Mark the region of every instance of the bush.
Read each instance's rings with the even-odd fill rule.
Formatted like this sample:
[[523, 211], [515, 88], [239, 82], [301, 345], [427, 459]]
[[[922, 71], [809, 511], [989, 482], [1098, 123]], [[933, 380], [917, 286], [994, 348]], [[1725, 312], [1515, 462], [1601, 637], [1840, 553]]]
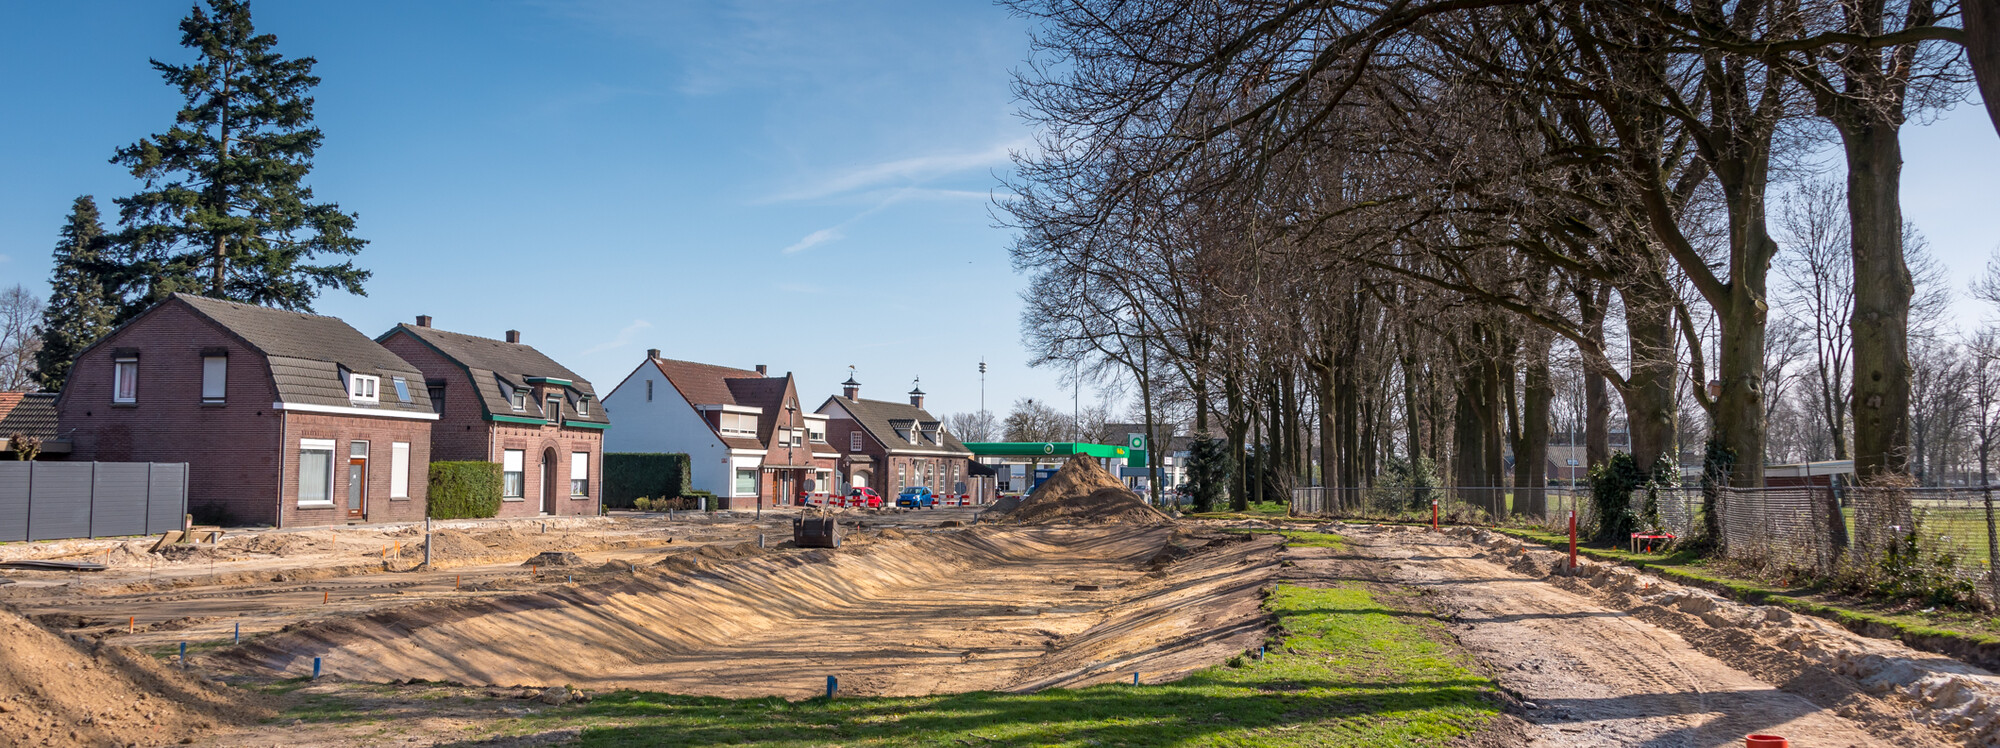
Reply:
[[465, 462], [434, 462], [430, 464], [428, 486], [428, 516], [438, 519], [487, 518], [496, 516], [502, 502], [502, 472], [500, 464], [481, 461]]
[[[1589, 468], [1589, 478], [1597, 525], [1595, 538], [1601, 542], [1622, 543], [1643, 524], [1650, 527], [1658, 523], [1656, 490], [1672, 486], [1678, 470], [1669, 456], [1663, 454], [1650, 469], [1642, 469], [1630, 453], [1617, 451], [1607, 462]], [[1633, 492], [1642, 489], [1647, 492], [1643, 516], [1632, 512], [1631, 501]]]
[[1223, 442], [1203, 435], [1191, 443], [1188, 471], [1188, 483], [1194, 502], [1196, 512], [1212, 512], [1226, 485], [1233, 470], [1232, 461]]
[[719, 507], [715, 496], [710, 492], [699, 490], [687, 490], [682, 495], [686, 499], [685, 508], [693, 509], [705, 506], [707, 510], [712, 511], [726, 507]]
[[604, 453], [604, 502], [607, 508], [633, 508], [637, 498], [670, 499], [689, 495], [691, 464], [690, 456], [680, 453]]

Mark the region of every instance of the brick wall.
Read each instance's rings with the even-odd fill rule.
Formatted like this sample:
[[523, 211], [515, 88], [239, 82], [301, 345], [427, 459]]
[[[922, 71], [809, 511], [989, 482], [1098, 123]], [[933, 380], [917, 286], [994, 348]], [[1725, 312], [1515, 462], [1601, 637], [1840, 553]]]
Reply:
[[463, 368], [441, 355], [436, 350], [407, 334], [397, 332], [381, 342], [384, 346], [417, 368], [429, 380], [443, 380], [445, 384], [443, 407], [432, 431], [432, 459], [436, 461], [489, 461], [497, 458], [491, 457], [491, 422], [485, 420], [483, 403]]
[[[426, 514], [428, 466], [431, 459], [430, 422], [420, 420], [358, 417], [313, 413], [287, 412], [284, 417], [285, 427], [282, 497], [285, 526], [325, 525], [352, 522], [393, 522], [422, 520]], [[321, 439], [334, 441], [332, 498], [333, 507], [303, 507], [298, 504], [300, 447], [301, 439]], [[368, 456], [365, 468], [364, 517], [351, 519], [347, 506], [351, 487], [349, 459], [355, 441], [368, 442]], [[391, 497], [392, 445], [397, 442], [410, 444], [408, 498]]]
[[[550, 483], [541, 470], [544, 457], [553, 457], [554, 515], [596, 515], [601, 494], [602, 454], [602, 430], [525, 424], [491, 423], [494, 440], [490, 461], [502, 462], [502, 450], [518, 449], [523, 451], [523, 497], [503, 499], [499, 517], [529, 517], [541, 515], [546, 505], [543, 500], [545, 486]], [[570, 455], [573, 451], [590, 453], [587, 497], [570, 496]]]
[[[270, 406], [277, 399], [266, 362], [233, 336], [177, 303], [170, 302], [139, 318], [78, 359], [57, 404], [59, 430], [73, 439], [72, 460], [182, 462], [189, 463], [189, 507], [223, 507], [238, 523], [271, 524], [277, 520], [280, 417]], [[135, 404], [112, 403], [114, 348], [134, 348], [140, 352]], [[201, 402], [202, 352], [212, 348], [228, 353], [225, 400], [220, 406]]]

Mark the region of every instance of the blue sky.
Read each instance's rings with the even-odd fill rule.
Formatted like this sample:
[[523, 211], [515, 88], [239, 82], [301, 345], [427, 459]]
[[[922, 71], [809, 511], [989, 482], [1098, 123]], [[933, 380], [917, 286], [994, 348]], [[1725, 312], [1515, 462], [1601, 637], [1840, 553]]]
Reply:
[[[654, 346], [670, 357], [796, 373], [808, 398], [824, 397], [856, 365], [867, 396], [896, 400], [921, 375], [934, 413], [978, 408], [980, 358], [991, 364], [985, 400], [997, 412], [1019, 397], [1069, 400], [1055, 373], [1027, 368], [1018, 332], [1019, 287], [990, 207], [1009, 150], [1029, 142], [1007, 84], [1027, 50], [1027, 24], [986, 2], [818, 3], [777, 0], [724, 4], [607, 0], [567, 2], [263, 2], [254, 6], [260, 29], [278, 35], [282, 53], [319, 58], [318, 121], [328, 138], [311, 181], [321, 197], [360, 213], [359, 233], [373, 242], [358, 261], [376, 273], [366, 298], [330, 294], [318, 306], [371, 334], [423, 313], [447, 329], [496, 337], [510, 328], [608, 390]], [[186, 2], [5, 3], [0, 24], [14, 32], [0, 50], [0, 143], [0, 285], [23, 283], [45, 294], [49, 250], [73, 196], [94, 193], [104, 207], [136, 185], [107, 160], [115, 148], [166, 128], [178, 103], [146, 59], [189, 60], [175, 29]], [[2000, 240], [2000, 139], [1975, 104], [1906, 132], [1905, 209], [1959, 281], [1973, 277]], [[1959, 324], [1969, 328], [1984, 311], [1962, 300]]]
[[[259, 30], [277, 34], [281, 53], [318, 58], [317, 119], [327, 138], [311, 180], [320, 197], [360, 213], [359, 234], [373, 242], [357, 261], [375, 272], [366, 297], [325, 295], [317, 308], [372, 334], [424, 313], [445, 329], [497, 337], [508, 328], [608, 390], [652, 347], [671, 357], [797, 373], [807, 398], [832, 394], [854, 364], [870, 398], [899, 399], [919, 375], [936, 413], [978, 408], [980, 358], [990, 362], [986, 401], [1000, 412], [1016, 397], [1069, 398], [1053, 372], [1028, 369], [1018, 334], [1019, 287], [990, 208], [1009, 149], [1025, 146], [1031, 133], [1015, 115], [1009, 76], [1027, 50], [1026, 24], [988, 3], [910, 3], [400, 2], [295, 3], [254, 3]], [[168, 127], [178, 102], [146, 60], [186, 61], [176, 27], [189, 3], [7, 3], [0, 10], [13, 42], [0, 48], [0, 93], [10, 111], [0, 126], [0, 284], [26, 283], [45, 296], [49, 251], [72, 198], [90, 192], [104, 209], [136, 184], [107, 160], [117, 147]]]

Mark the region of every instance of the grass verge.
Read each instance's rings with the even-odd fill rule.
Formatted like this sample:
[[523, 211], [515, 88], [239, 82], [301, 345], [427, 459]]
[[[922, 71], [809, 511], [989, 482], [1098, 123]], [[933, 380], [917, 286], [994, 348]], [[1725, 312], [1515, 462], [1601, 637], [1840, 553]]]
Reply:
[[[1281, 585], [1265, 601], [1282, 631], [1264, 658], [1242, 657], [1174, 682], [1151, 685], [1113, 684], [1021, 694], [983, 692], [922, 697], [813, 699], [794, 703], [775, 698], [734, 700], [633, 692], [608, 693], [581, 707], [556, 710], [508, 722], [502, 730], [510, 735], [581, 726], [583, 746], [672, 746], [712, 744], [886, 746], [942, 745], [1131, 746], [1174, 745], [1276, 746], [1281, 745], [1376, 746], [1439, 745], [1481, 729], [1500, 711], [1493, 682], [1476, 673], [1471, 658], [1449, 645], [1438, 623], [1395, 606], [1394, 595], [1355, 584], [1326, 589]], [[1302, 542], [1332, 543], [1338, 539], [1303, 537]]]
[[[1597, 560], [1625, 564], [1683, 584], [1700, 587], [1746, 603], [1772, 605], [1831, 620], [1852, 631], [1871, 637], [1899, 640], [1915, 648], [1955, 657], [1988, 668], [2000, 660], [2000, 618], [1946, 611], [1921, 612], [1905, 610], [1901, 607], [1846, 599], [1801, 588], [1779, 588], [1756, 580], [1727, 575], [1710, 566], [1704, 558], [1688, 553], [1636, 553], [1622, 549], [1591, 548], [1579, 545], [1578, 554]], [[1499, 527], [1491, 530], [1567, 551], [1567, 536], [1535, 530]]]

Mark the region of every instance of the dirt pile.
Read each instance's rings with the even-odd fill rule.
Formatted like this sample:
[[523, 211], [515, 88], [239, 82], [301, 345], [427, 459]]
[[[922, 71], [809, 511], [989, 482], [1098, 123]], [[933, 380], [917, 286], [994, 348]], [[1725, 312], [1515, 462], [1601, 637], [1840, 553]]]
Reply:
[[1072, 458], [1016, 507], [1004, 515], [1011, 521], [1033, 524], [1066, 523], [1166, 524], [1173, 521], [1129, 490], [1115, 477], [1099, 465], [1094, 458], [1079, 455]]
[[230, 724], [245, 724], [267, 715], [243, 694], [192, 678], [158, 663], [151, 657], [125, 647], [84, 644], [60, 637], [10, 611], [0, 611], [0, 744], [22, 746], [158, 745], [200, 735]]

